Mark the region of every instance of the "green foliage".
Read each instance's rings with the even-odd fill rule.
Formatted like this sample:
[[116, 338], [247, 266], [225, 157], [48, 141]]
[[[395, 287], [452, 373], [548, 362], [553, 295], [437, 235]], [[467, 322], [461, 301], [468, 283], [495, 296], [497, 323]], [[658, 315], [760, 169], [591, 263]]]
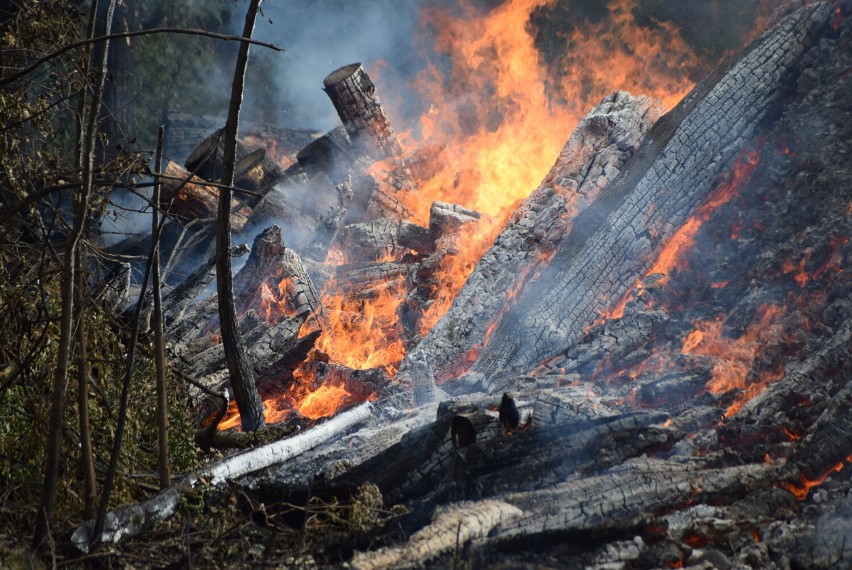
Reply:
[[[39, 291], [38, 269], [37, 265], [16, 271], [16, 285], [0, 287], [0, 328], [14, 333], [0, 338], [0, 353], [8, 363], [25, 359], [32, 353], [34, 357], [11, 386], [0, 392], [0, 408], [5, 412], [0, 418], [0, 498], [5, 496], [8, 516], [18, 515], [12, 523], [28, 525], [40, 495], [53, 369], [55, 365], [58, 340], [58, 283], [55, 277], [44, 282], [44, 291]], [[96, 465], [99, 472], [108, 462], [115, 434], [116, 417], [125, 367], [125, 348], [120, 329], [99, 306], [88, 307], [85, 317], [92, 377], [89, 409]], [[132, 378], [127, 428], [119, 464], [119, 474], [112, 497], [113, 506], [141, 499], [157, 485], [157, 436], [154, 400], [155, 373], [153, 360], [138, 357]], [[82, 484], [79, 477], [80, 447], [76, 401], [77, 366], [75, 360], [69, 372], [69, 395], [66, 410], [57, 511], [57, 517], [78, 520], [82, 509]], [[194, 469], [199, 463], [183, 387], [170, 374], [170, 437], [173, 471], [184, 472]], [[9, 272], [4, 268], [0, 273], [0, 283], [11, 283]], [[39, 323], [37, 315], [42, 315], [44, 323]]]

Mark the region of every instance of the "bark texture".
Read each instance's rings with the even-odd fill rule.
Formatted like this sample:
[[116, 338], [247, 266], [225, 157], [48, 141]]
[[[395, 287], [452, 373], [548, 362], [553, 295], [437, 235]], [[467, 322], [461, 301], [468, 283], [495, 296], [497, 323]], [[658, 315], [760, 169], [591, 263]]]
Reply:
[[334, 105], [352, 141], [365, 147], [366, 152], [379, 159], [400, 154], [401, 148], [388, 119], [383, 110], [375, 86], [360, 63], [354, 63], [341, 68], [328, 75], [324, 81], [324, 89]]
[[471, 370], [472, 381], [507, 367], [517, 370], [526, 370], [577, 341], [599, 314], [608, 310], [613, 299], [620, 299], [653, 262], [664, 241], [679, 227], [707, 194], [715, 178], [745, 144], [759, 121], [764, 117], [789, 80], [788, 73], [821, 27], [828, 26], [831, 9], [824, 4], [816, 4], [795, 12], [753, 44], [731, 68], [710, 76], [651, 129], [642, 148], [616, 182], [608, 186], [596, 202], [576, 217], [569, 238], [562, 243], [548, 266], [515, 306], [503, 315]]

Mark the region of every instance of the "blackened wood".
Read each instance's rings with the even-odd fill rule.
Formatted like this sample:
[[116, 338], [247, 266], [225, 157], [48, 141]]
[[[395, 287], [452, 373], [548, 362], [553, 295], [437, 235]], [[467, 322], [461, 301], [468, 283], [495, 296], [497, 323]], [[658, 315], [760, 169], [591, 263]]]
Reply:
[[[207, 262], [201, 265], [163, 298], [163, 314], [166, 324], [170, 325], [181, 318], [188, 307], [207, 287], [215, 277], [215, 257], [211, 257]], [[242, 257], [250, 252], [247, 245], [241, 244], [232, 249], [232, 258]]]
[[329, 74], [324, 80], [323, 85], [352, 141], [364, 147], [366, 153], [380, 159], [389, 156], [396, 156], [400, 154], [401, 148], [388, 119], [382, 107], [374, 84], [360, 63], [354, 63], [341, 68]]
[[[487, 375], [503, 367], [526, 369], [575, 343], [588, 325], [620, 299], [653, 262], [665, 239], [675, 231], [713, 188], [717, 177], [746, 143], [753, 130], [790, 79], [788, 73], [821, 27], [828, 25], [830, 10], [824, 5], [814, 5], [795, 13], [759, 40], [738, 61], [706, 78], [671, 112], [656, 123], [625, 173], [603, 191], [598, 201], [575, 217], [570, 236], [564, 241], [539, 279], [522, 296], [517, 305], [504, 314], [472, 369], [473, 375]], [[763, 75], [764, 82], [748, 82], [745, 77]]]
[[[170, 178], [161, 178], [162, 189], [159, 204], [162, 209], [185, 223], [196, 219], [209, 220], [215, 217], [218, 205], [219, 188], [203, 184], [203, 180], [196, 176], [192, 176], [189, 172], [170, 160], [166, 165], [164, 174]], [[240, 231], [246, 224], [250, 211], [241, 207], [238, 200], [231, 199], [231, 226], [234, 231]]]
[[274, 224], [262, 232], [255, 238], [251, 252], [244, 266], [234, 278], [236, 303], [240, 313], [253, 308], [260, 309], [263, 305], [264, 295], [271, 296], [278, 301], [284, 301], [291, 315], [309, 311], [320, 319], [324, 319], [324, 313], [320, 298], [300, 257], [295, 251], [285, 246], [282, 241], [281, 228]]
[[[466, 361], [470, 352], [487, 341], [486, 331], [523, 291], [528, 279], [532, 279], [569, 233], [571, 216], [595, 200], [604, 186], [615, 177], [639, 144], [644, 134], [661, 113], [658, 103], [643, 97], [633, 97], [625, 93], [616, 93], [605, 98], [575, 129], [541, 186], [524, 201], [470, 276], [447, 313], [418, 345], [434, 369], [436, 380], [443, 381], [458, 372], [459, 363]], [[435, 203], [429, 228], [439, 234], [474, 216], [449, 205]], [[409, 364], [404, 360], [397, 378], [402, 386], [406, 384]]]
[[434, 250], [434, 242], [427, 228], [422, 227], [407, 221], [388, 218], [381, 218], [372, 221], [348, 225], [343, 230], [341, 238], [347, 250], [355, 259], [386, 259], [400, 256], [409, 250], [424, 253], [428, 253]]

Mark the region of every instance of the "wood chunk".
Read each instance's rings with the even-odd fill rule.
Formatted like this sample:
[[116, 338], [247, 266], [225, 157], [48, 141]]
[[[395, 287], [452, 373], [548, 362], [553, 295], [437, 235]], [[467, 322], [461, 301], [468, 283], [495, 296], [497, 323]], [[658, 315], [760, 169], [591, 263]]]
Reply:
[[383, 110], [375, 86], [360, 63], [353, 63], [332, 72], [323, 81], [323, 87], [336, 109], [347, 132], [354, 143], [362, 147], [365, 153], [372, 155], [379, 159], [389, 156], [398, 156], [401, 152], [401, 148], [388, 119]]
[[410, 250], [425, 253], [434, 251], [434, 243], [428, 229], [422, 227], [407, 221], [390, 218], [381, 218], [372, 221], [349, 225], [344, 228], [342, 238], [348, 252], [357, 259], [384, 259], [400, 256]]
[[238, 314], [253, 308], [259, 308], [269, 313], [270, 319], [276, 315], [287, 315], [291, 316], [307, 311], [313, 314], [322, 321], [324, 317], [324, 311], [319, 296], [314, 287], [306, 269], [297, 253], [283, 244], [280, 226], [273, 225], [262, 232], [256, 237], [247, 261], [234, 278], [234, 288]]
[[480, 217], [479, 213], [468, 209], [458, 205], [444, 202], [437, 201], [432, 204], [430, 210], [429, 231], [433, 239], [436, 241], [443, 237], [457, 233], [464, 224], [477, 221]]

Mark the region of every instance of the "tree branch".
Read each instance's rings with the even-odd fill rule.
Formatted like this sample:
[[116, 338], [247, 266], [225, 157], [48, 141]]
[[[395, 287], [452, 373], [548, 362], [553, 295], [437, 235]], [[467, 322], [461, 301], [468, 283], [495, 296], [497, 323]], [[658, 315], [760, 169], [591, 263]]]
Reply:
[[154, 28], [151, 29], [109, 34], [72, 43], [62, 47], [40, 58], [30, 65], [7, 77], [0, 79], [0, 86], [11, 83], [30, 73], [44, 63], [76, 48], [91, 44], [103, 42], [119, 38], [127, 38], [146, 35], [163, 34], [198, 35], [226, 41], [235, 41], [253, 44], [280, 52], [284, 49], [269, 43], [247, 38], [237, 35], [223, 34], [204, 30], [183, 28]]

